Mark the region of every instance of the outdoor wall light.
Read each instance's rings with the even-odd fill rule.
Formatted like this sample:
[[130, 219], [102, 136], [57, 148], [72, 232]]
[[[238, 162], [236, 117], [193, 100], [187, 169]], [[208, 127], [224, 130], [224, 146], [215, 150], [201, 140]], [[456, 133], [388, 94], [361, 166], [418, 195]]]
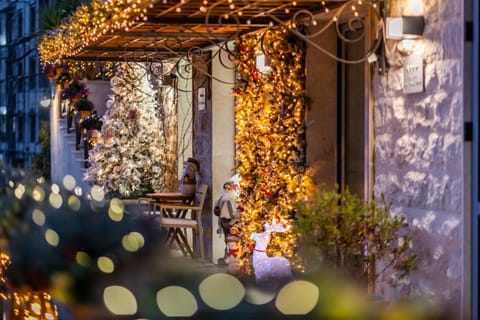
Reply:
[[400, 17], [386, 17], [386, 38], [394, 40], [415, 39], [422, 37], [423, 35], [425, 24], [424, 16], [404, 16]]
[[51, 103], [51, 98], [47, 97], [49, 96], [44, 95], [42, 99], [40, 101], [40, 105], [45, 108], [49, 107]]

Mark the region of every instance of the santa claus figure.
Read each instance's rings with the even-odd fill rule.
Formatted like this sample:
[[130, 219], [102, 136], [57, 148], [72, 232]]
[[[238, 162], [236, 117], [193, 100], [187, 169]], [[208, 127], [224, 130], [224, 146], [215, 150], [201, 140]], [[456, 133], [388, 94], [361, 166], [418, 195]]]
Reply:
[[[227, 264], [228, 244], [227, 238], [231, 235], [231, 230], [232, 226], [236, 223], [238, 214], [237, 205], [236, 201], [238, 196], [237, 189], [238, 191], [238, 185], [232, 179], [223, 184], [223, 190], [222, 194], [215, 204], [214, 209], [214, 213], [218, 218], [219, 226], [216, 233], [223, 233], [225, 240], [226, 246], [224, 259]], [[223, 263], [220, 258], [219, 263]]]

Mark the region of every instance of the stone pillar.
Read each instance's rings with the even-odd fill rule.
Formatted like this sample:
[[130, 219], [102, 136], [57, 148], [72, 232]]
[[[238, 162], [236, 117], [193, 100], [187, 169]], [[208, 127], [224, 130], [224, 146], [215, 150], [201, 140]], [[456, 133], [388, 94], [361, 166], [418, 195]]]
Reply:
[[[206, 64], [206, 61], [210, 61], [210, 53], [204, 53], [203, 55], [195, 56], [193, 60], [193, 67], [196, 71], [193, 80], [193, 95], [192, 99], [193, 103], [193, 157], [200, 163], [198, 184], [208, 184], [208, 191], [203, 210], [202, 217], [204, 232], [205, 256], [207, 260], [212, 260], [212, 248], [211, 244], [212, 238], [212, 205], [211, 192], [212, 184], [212, 105], [211, 78], [207, 75], [211, 74], [211, 64]], [[199, 92], [204, 91], [204, 104], [199, 102]]]

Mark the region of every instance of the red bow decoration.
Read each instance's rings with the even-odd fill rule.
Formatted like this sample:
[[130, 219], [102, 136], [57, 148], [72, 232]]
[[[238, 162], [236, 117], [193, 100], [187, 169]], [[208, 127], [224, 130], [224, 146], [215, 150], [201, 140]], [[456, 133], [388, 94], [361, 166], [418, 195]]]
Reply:
[[234, 248], [236, 249], [230, 249], [228, 252], [228, 256], [230, 256], [237, 257], [237, 256], [239, 252], [239, 248]]
[[262, 188], [260, 189], [262, 193], [264, 193], [266, 197], [267, 197], [273, 202], [277, 201], [275, 200], [277, 199], [273, 196], [274, 195], [266, 190], [267, 189]]

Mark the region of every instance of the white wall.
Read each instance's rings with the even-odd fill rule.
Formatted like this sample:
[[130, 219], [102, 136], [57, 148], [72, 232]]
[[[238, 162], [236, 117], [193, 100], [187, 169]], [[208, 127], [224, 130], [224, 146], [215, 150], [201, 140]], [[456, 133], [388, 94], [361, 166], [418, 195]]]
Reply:
[[[393, 51], [389, 56], [390, 68], [384, 76], [374, 75], [375, 141], [375, 196], [385, 193], [388, 200], [393, 201], [393, 212], [409, 217], [409, 233], [413, 235], [414, 247], [418, 256], [418, 269], [407, 283], [395, 290], [400, 292], [427, 297], [435, 295], [445, 301], [444, 305], [450, 306], [453, 314], [461, 318], [462, 311], [464, 252], [469, 249], [463, 246], [464, 219], [469, 213], [464, 210], [463, 151], [463, 1], [459, 0], [438, 1], [423, 1], [426, 25], [423, 39], [414, 41], [414, 52], [423, 54], [425, 87], [425, 92], [407, 95], [403, 93], [403, 59], [409, 52], [405, 42], [388, 41], [387, 45]], [[392, 1], [392, 16], [410, 15], [408, 0]], [[384, 290], [387, 296], [395, 292]]]

